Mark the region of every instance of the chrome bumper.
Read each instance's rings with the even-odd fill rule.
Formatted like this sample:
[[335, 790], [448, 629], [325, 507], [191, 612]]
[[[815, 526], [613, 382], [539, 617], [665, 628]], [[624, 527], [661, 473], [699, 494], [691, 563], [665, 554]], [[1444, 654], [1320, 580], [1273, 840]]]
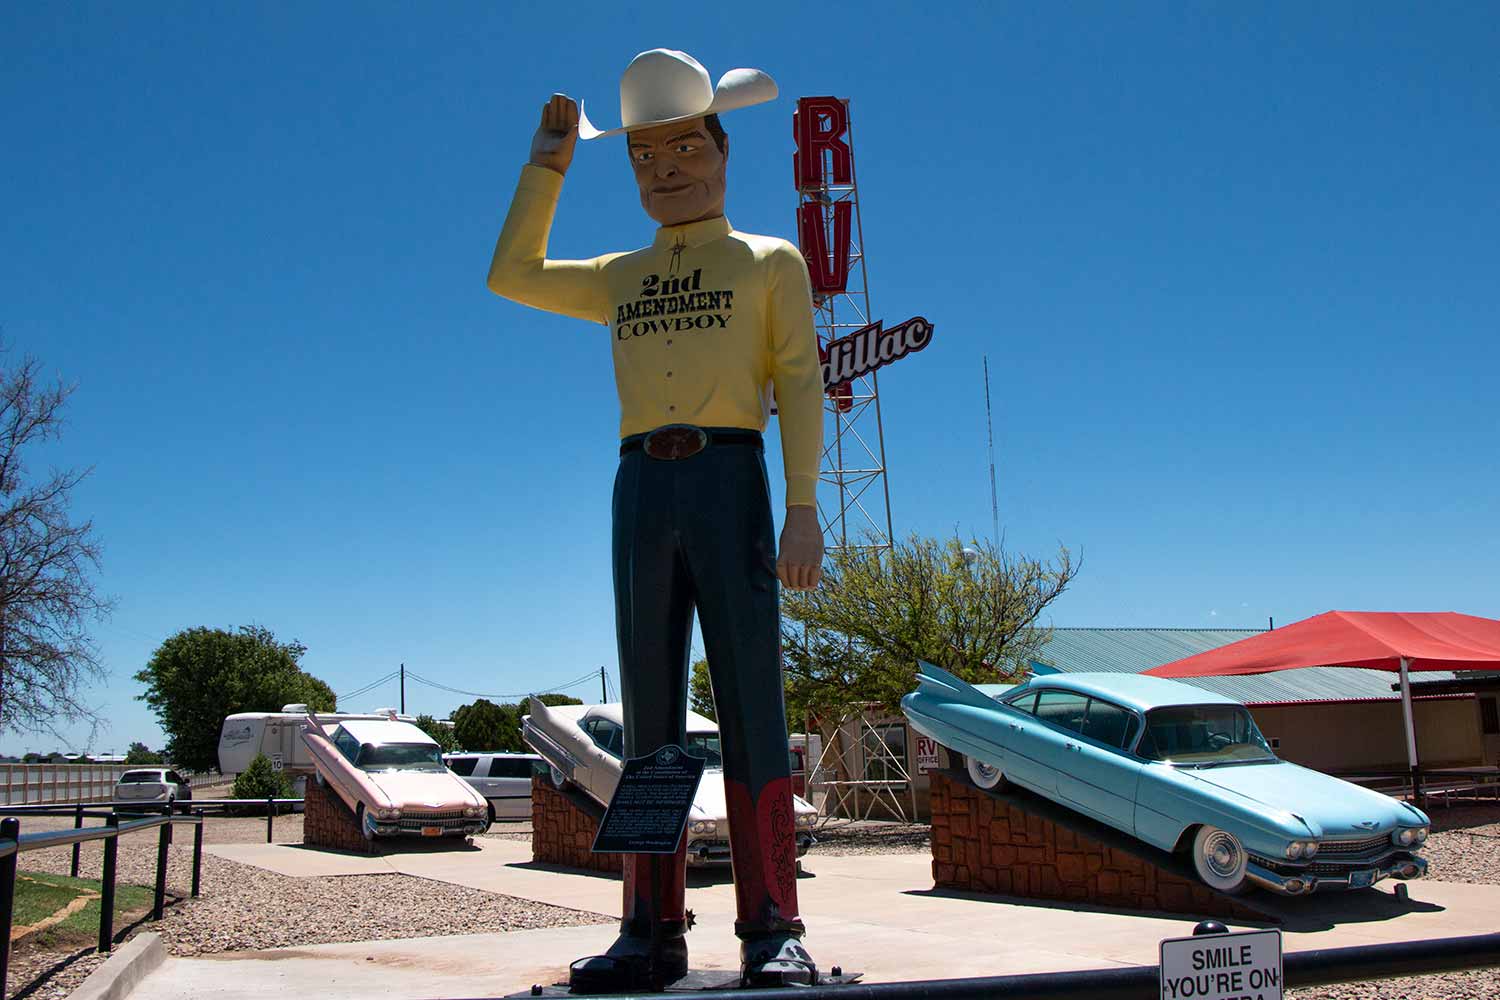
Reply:
[[1371, 872], [1370, 887], [1390, 877], [1406, 880], [1423, 877], [1429, 868], [1426, 859], [1412, 854], [1399, 853], [1387, 857], [1372, 867], [1350, 866], [1348, 871], [1338, 874], [1315, 874], [1311, 872], [1278, 872], [1252, 860], [1247, 864], [1246, 876], [1258, 885], [1276, 893], [1289, 896], [1305, 895], [1321, 889], [1349, 890], [1355, 873]]
[[[731, 860], [730, 846], [728, 840], [705, 838], [695, 841], [690, 839], [687, 848], [687, 862], [690, 867], [729, 864]], [[797, 857], [801, 857], [818, 842], [810, 833], [802, 832], [797, 835]]]
[[[419, 829], [405, 828], [398, 822], [371, 821], [369, 824], [374, 834], [381, 837], [396, 837], [407, 836], [420, 838], [424, 836]], [[484, 833], [488, 826], [487, 820], [481, 819], [454, 825], [444, 829], [440, 837], [427, 839], [438, 839], [445, 836], [476, 836]]]

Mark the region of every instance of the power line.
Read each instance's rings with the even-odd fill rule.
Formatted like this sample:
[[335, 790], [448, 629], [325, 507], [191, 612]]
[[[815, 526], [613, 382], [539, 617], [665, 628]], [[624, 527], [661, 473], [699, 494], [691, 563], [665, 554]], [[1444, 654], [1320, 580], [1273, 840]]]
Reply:
[[598, 676], [593, 670], [571, 681], [542, 690], [510, 694], [500, 694], [477, 692], [457, 688], [428, 679], [407, 668], [406, 676], [430, 687], [451, 693], [500, 701], [517, 701], [532, 694], [557, 693], [595, 680]]
[[388, 674], [362, 687], [344, 694], [340, 694], [336, 695], [336, 699], [340, 701], [360, 696], [378, 687], [394, 678], [398, 675], [399, 671], [393, 671]]

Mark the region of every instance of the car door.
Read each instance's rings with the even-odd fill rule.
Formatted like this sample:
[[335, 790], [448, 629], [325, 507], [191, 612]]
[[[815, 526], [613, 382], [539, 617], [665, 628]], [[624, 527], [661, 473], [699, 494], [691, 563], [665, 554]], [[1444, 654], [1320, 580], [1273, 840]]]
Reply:
[[493, 805], [496, 818], [522, 819], [531, 817], [531, 784], [532, 764], [528, 758], [516, 757], [491, 757], [489, 764], [490, 768], [489, 775], [490, 785], [486, 793]]
[[1070, 757], [1069, 763], [1058, 770], [1058, 796], [1069, 805], [1133, 834], [1135, 800], [1142, 764], [1124, 751], [1138, 731], [1139, 718], [1128, 709], [1102, 699], [1090, 698], [1080, 731], [1075, 739], [1064, 741], [1064, 750]]
[[1036, 763], [1036, 790], [1054, 800], [1059, 798], [1060, 776], [1074, 765], [1075, 749], [1087, 710], [1088, 696], [1071, 691], [1044, 688], [1038, 691], [1032, 723], [1020, 734], [1028, 754]]
[[1002, 747], [1003, 758], [997, 763], [1007, 778], [1019, 784], [1040, 791], [1051, 788], [1050, 773], [1039, 757], [1039, 749], [1036, 744], [1042, 725], [1034, 719], [1036, 692], [1028, 691], [1022, 695], [1002, 702], [1007, 710], [1000, 713], [1002, 729], [998, 741]]
[[1088, 695], [1041, 687], [1030, 718], [1020, 717], [1007, 719], [1011, 734], [1007, 747], [1014, 759], [1013, 768], [1022, 783], [1050, 799], [1058, 799], [1058, 773], [1072, 764], [1070, 745], [1083, 725], [1083, 716], [1088, 709]]

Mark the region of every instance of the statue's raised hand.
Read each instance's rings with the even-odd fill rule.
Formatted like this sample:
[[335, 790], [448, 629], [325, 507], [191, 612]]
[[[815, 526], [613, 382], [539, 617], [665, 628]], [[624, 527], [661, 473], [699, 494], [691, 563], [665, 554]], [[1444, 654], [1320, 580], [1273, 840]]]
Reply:
[[532, 141], [530, 163], [565, 175], [571, 163], [578, 138], [579, 109], [575, 101], [563, 94], [554, 94], [542, 107], [541, 121]]

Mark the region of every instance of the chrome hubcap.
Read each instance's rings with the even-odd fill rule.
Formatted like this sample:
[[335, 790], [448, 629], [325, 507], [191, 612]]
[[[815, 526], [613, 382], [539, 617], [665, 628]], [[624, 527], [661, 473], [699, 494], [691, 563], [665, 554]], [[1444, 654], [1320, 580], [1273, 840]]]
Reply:
[[1241, 848], [1233, 836], [1223, 831], [1216, 831], [1206, 839], [1203, 848], [1204, 861], [1211, 872], [1220, 877], [1229, 877], [1236, 874], [1241, 860]]
[[977, 774], [986, 780], [992, 779], [999, 773], [998, 768], [976, 761], [974, 767]]

